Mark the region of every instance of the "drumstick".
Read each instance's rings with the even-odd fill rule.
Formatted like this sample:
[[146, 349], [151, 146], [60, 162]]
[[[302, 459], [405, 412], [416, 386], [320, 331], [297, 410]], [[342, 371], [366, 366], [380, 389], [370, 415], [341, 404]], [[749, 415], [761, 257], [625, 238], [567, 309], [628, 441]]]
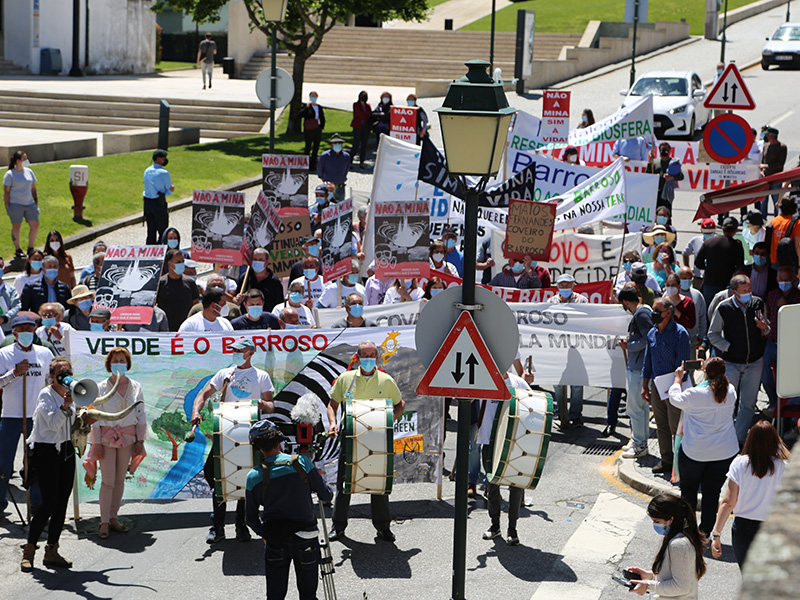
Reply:
[[186, 443], [190, 443], [194, 441], [195, 437], [196, 437], [195, 432], [197, 425], [194, 425], [191, 429], [190, 431], [185, 434], [184, 440]]

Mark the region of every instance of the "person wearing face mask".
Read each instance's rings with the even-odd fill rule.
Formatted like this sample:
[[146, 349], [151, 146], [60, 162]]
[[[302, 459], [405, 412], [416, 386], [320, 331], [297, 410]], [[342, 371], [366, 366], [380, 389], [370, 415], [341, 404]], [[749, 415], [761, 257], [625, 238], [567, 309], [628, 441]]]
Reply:
[[335, 186], [334, 201], [339, 203], [345, 199], [345, 182], [351, 165], [352, 159], [350, 154], [344, 150], [344, 144], [345, 140], [337, 133], [330, 137], [331, 149], [324, 152], [319, 158], [317, 166], [317, 174], [324, 184], [330, 183]]
[[306, 261], [310, 258], [314, 259], [314, 267], [319, 274], [321, 274], [321, 266], [318, 258], [320, 253], [321, 245], [321, 240], [312, 235], [308, 235], [303, 241], [302, 249], [304, 254], [302, 258], [293, 264], [290, 270], [289, 281], [292, 282], [304, 276], [304, 269], [313, 267], [305, 265]]
[[595, 124], [595, 120], [592, 109], [587, 108], [582, 111], [581, 116], [581, 122], [577, 125], [576, 129], [582, 129], [587, 128]]
[[11, 331], [11, 323], [21, 308], [21, 300], [17, 291], [14, 286], [2, 280], [5, 267], [4, 259], [0, 256], [0, 322], [3, 331], [7, 336]]
[[330, 328], [366, 327], [378, 327], [377, 322], [363, 317], [364, 310], [363, 297], [357, 293], [351, 293], [346, 299], [344, 307], [347, 313], [345, 317], [333, 323]]
[[549, 271], [539, 266], [537, 262], [532, 260], [530, 255], [526, 255], [522, 260], [511, 258], [509, 259], [510, 273], [501, 272], [494, 276], [489, 283], [490, 286], [504, 287], [522, 289], [532, 289], [546, 287], [550, 287], [551, 283]]
[[[714, 235], [716, 231], [716, 224], [714, 220], [710, 218], [706, 218], [701, 221], [700, 228], [700, 235], [693, 236], [686, 245], [682, 253], [683, 266], [690, 267], [690, 257], [696, 257], [704, 241]], [[698, 267], [695, 262], [693, 269], [693, 284], [695, 288], [700, 289], [703, 284], [703, 270]]]
[[[678, 265], [675, 261], [674, 251], [668, 243], [664, 242], [655, 246], [653, 254], [653, 261], [648, 266], [648, 270], [655, 278], [663, 290], [666, 283], [666, 278], [671, 274], [676, 274], [678, 269]], [[657, 225], [654, 239], [659, 239]]]
[[318, 153], [323, 131], [325, 126], [325, 116], [323, 107], [318, 104], [318, 93], [312, 90], [309, 94], [309, 102], [297, 113], [297, 118], [302, 120], [305, 145], [303, 154], [309, 156], [309, 169], [312, 171], [316, 170]]
[[[207, 290], [215, 288], [220, 290], [232, 297], [232, 293], [227, 285], [229, 279], [218, 273], [213, 273], [205, 280], [205, 288], [198, 284], [198, 289], [202, 296]], [[243, 296], [227, 301], [222, 311], [220, 316], [232, 321], [242, 315], [242, 310], [236, 302], [243, 302]], [[198, 303], [191, 308], [188, 314], [189, 318], [202, 311], [202, 304]], [[188, 264], [193, 261], [186, 260], [184, 264]], [[189, 270], [188, 267], [184, 273]]]
[[[23, 259], [31, 254], [38, 233], [40, 212], [38, 202], [38, 194], [36, 188], [37, 179], [30, 167], [27, 155], [24, 151], [18, 150], [12, 154], [8, 169], [3, 179], [5, 207], [11, 223], [11, 233], [12, 241], [15, 247], [15, 259]], [[22, 251], [20, 243], [21, 228], [23, 220], [29, 224], [29, 237], [27, 253]]]
[[681, 164], [678, 159], [669, 157], [672, 151], [670, 144], [663, 142], [659, 144], [659, 157], [651, 157], [646, 168], [646, 172], [659, 175], [659, 179], [657, 197], [657, 206], [666, 206], [671, 210], [674, 199], [674, 195], [679, 181], [685, 179], [681, 168]]
[[650, 501], [646, 512], [653, 523], [654, 530], [664, 538], [650, 570], [637, 567], [628, 567], [628, 570], [638, 574], [642, 579], [629, 581], [635, 585], [630, 591], [643, 597], [648, 591], [660, 598], [672, 598], [686, 600], [695, 600], [698, 596], [698, 581], [706, 573], [706, 565], [703, 557], [705, 548], [705, 538], [698, 528], [695, 512], [687, 502], [674, 494], [661, 493]]
[[[273, 394], [274, 388], [269, 374], [251, 365], [251, 361], [255, 353], [255, 346], [251, 338], [243, 336], [222, 351], [226, 353], [220, 359], [232, 361], [233, 365], [220, 370], [211, 378], [202, 393], [198, 395], [194, 402], [191, 422], [192, 426], [199, 426], [204, 419], [201, 413], [217, 390], [223, 390], [218, 402], [257, 400], [261, 416], [275, 412]], [[213, 544], [226, 539], [225, 528], [226, 502], [218, 502], [216, 494], [212, 494], [212, 525], [206, 538], [207, 544]], [[245, 501], [241, 499], [236, 502], [236, 515], [235, 524], [237, 541], [247, 542], [252, 538], [245, 522]], [[213, 450], [209, 452], [203, 471], [204, 476], [210, 487], [214, 489], [214, 461], [218, 459]]]
[[366, 91], [361, 91], [356, 102], [353, 103], [353, 117], [350, 125], [353, 131], [353, 141], [352, 156], [359, 155], [359, 165], [362, 170], [368, 150], [369, 137], [372, 109], [368, 101], [368, 95]]
[[199, 294], [195, 281], [184, 275], [185, 267], [185, 258], [179, 249], [168, 249], [164, 260], [168, 267], [168, 273], [160, 278], [156, 300], [156, 304], [166, 313], [170, 331], [177, 331], [188, 315], [192, 306], [199, 302]]
[[279, 318], [281, 311], [285, 308], [289, 308], [297, 312], [299, 324], [305, 328], [312, 328], [316, 326], [313, 312], [306, 304], [306, 299], [304, 286], [302, 281], [293, 281], [289, 287], [287, 301], [277, 305], [273, 308], [272, 315]]
[[52, 256], [46, 256], [43, 261], [44, 276], [40, 279], [28, 282], [23, 289], [21, 297], [21, 310], [37, 312], [42, 304], [46, 302], [58, 302], [65, 306], [67, 301], [72, 295], [68, 286], [58, 279], [58, 260]]
[[89, 316], [90, 326], [90, 331], [98, 333], [108, 331], [110, 326], [111, 312], [109, 309], [103, 306], [98, 306], [92, 310]]
[[407, 97], [406, 102], [409, 107], [416, 107], [416, 128], [417, 134], [415, 143], [420, 146], [422, 139], [428, 136], [429, 124], [429, 120], [427, 115], [423, 108], [417, 104], [417, 97], [413, 94], [409, 94]]
[[179, 332], [233, 331], [232, 323], [222, 315], [226, 311], [228, 302], [230, 298], [227, 294], [220, 289], [216, 288], [208, 288], [202, 298], [202, 310], [196, 314], [187, 318], [180, 326]]
[[118, 514], [123, 496], [126, 476], [133, 475], [147, 455], [143, 442], [148, 438], [148, 431], [142, 386], [136, 381], [126, 376], [133, 366], [130, 351], [121, 347], [115, 347], [105, 357], [105, 369], [111, 376], [98, 384], [98, 393], [103, 396], [110, 392], [119, 378], [119, 384], [114, 395], [103, 407], [104, 411], [114, 413], [122, 411], [137, 402], [142, 402], [130, 414], [120, 420], [110, 421], [97, 420], [92, 426], [88, 441], [91, 446], [83, 461], [87, 476], [87, 482], [96, 480], [98, 461], [100, 467], [102, 483], [99, 491], [100, 521], [98, 537], [106, 539], [110, 531], [125, 533], [129, 528], [118, 520]]
[[769, 260], [769, 246], [763, 241], [755, 244], [753, 250], [753, 263], [744, 267], [741, 271], [750, 278], [753, 295], [763, 299], [766, 298], [769, 292], [777, 288], [777, 270], [770, 268]]
[[692, 270], [688, 267], [681, 267], [678, 273], [678, 277], [681, 294], [691, 299], [694, 305], [696, 320], [694, 327], [688, 329], [691, 343], [691, 353], [690, 358], [693, 360], [697, 358], [698, 349], [702, 345], [706, 335], [708, 327], [707, 306], [704, 298], [701, 292], [692, 285], [693, 281], [693, 275]]
[[772, 329], [764, 314], [765, 308], [763, 300], [753, 295], [749, 277], [740, 274], [733, 277], [729, 283], [733, 296], [719, 303], [714, 311], [709, 327], [708, 336], [710, 342], [725, 361], [726, 375], [736, 390], [738, 399], [738, 412], [736, 418], [736, 432], [740, 445], [744, 444], [755, 413], [755, 406], [762, 376], [766, 337]]
[[[34, 343], [36, 323], [29, 315], [18, 315], [12, 323], [14, 344], [0, 348], [0, 387], [3, 391], [2, 413], [0, 417], [0, 470], [5, 481], [12, 475], [20, 436], [31, 434], [33, 425], [32, 420], [40, 391], [46, 387], [47, 369], [53, 358], [52, 352], [46, 348]], [[42, 504], [38, 482], [31, 489], [31, 507], [37, 507]], [[6, 495], [9, 487], [3, 486], [0, 492], [0, 515], [8, 505]], [[23, 400], [23, 379], [24, 380], [25, 396]]]
[[[308, 256], [302, 262], [302, 268], [301, 275], [295, 279], [291, 279], [291, 285], [300, 284], [302, 287], [302, 292], [304, 297], [303, 302], [309, 309], [312, 309], [323, 293], [325, 286], [322, 279], [319, 259], [314, 256]], [[320, 247], [317, 243], [316, 248]]]
[[651, 225], [646, 226], [643, 230], [643, 232], [652, 232], [655, 226], [660, 226], [667, 230], [666, 231], [675, 235], [670, 243], [673, 247], [676, 247], [677, 235], [677, 231], [671, 223], [671, 209], [663, 205], [656, 208], [656, 217], [655, 222]]
[[431, 242], [429, 251], [430, 263], [430, 268], [451, 275], [455, 277], [459, 277], [459, 273], [456, 266], [446, 260], [446, 253], [445, 242], [442, 240], [435, 240]]
[[[104, 254], [107, 250], [107, 245], [101, 239], [93, 244], [92, 251], [92, 256], [102, 252]], [[89, 264], [82, 269], [79, 276], [78, 275], [79, 282], [86, 277], [91, 275], [95, 272], [95, 268], [93, 264]]]
[[276, 316], [268, 312], [264, 311], [264, 297], [260, 290], [254, 288], [244, 294], [244, 299], [242, 303], [242, 310], [243, 314], [231, 320], [231, 324], [234, 330], [243, 330], [268, 329], [277, 330], [281, 328], [280, 324]]
[[393, 279], [381, 279], [376, 276], [374, 269], [374, 260], [368, 269], [368, 273], [372, 272], [365, 284], [365, 296], [366, 304], [370, 306], [381, 304], [388, 289], [392, 286]]
[[78, 285], [73, 289], [71, 298], [67, 302], [70, 306], [67, 313], [66, 320], [67, 324], [74, 329], [82, 331], [86, 331], [90, 330], [89, 316], [94, 304], [95, 292], [91, 290], [85, 285]]
[[[315, 191], [315, 196], [314, 205], [309, 208], [309, 212], [311, 219], [312, 229], [316, 229], [321, 228], [322, 211], [333, 203], [333, 197], [330, 193], [327, 185], [323, 183], [316, 186]], [[304, 242], [304, 251], [306, 247], [310, 250], [313, 244], [310, 241], [307, 246]], [[319, 248], [317, 248], [317, 253], [313, 256], [319, 256]], [[308, 236], [318, 242], [314, 236]]]
[[[615, 293], [619, 292], [625, 284], [632, 281], [631, 274], [633, 265], [637, 263], [641, 263], [641, 255], [635, 250], [624, 252], [623, 256], [622, 269], [617, 275], [614, 282], [614, 289]], [[645, 267], [645, 272], [646, 278], [644, 284], [651, 290], [653, 294], [661, 294], [661, 288], [653, 275], [647, 272]], [[652, 306], [652, 300], [649, 302], [645, 302], [648, 306]]]
[[168, 163], [168, 151], [160, 149], [153, 151], [152, 157], [153, 163], [144, 172], [143, 210], [147, 228], [146, 245], [155, 245], [162, 236], [169, 223], [169, 214], [166, 197], [172, 194], [174, 190], [170, 174], [165, 167]]
[[268, 251], [263, 248], [256, 248], [252, 255], [251, 268], [247, 270], [242, 278], [238, 283], [238, 289], [246, 291], [254, 288], [260, 290], [264, 297], [264, 307], [265, 311], [271, 311], [274, 306], [283, 301], [284, 292], [282, 282], [275, 274], [270, 267], [270, 257]]
[[22, 273], [15, 278], [14, 282], [14, 286], [21, 299], [22, 292], [26, 283], [43, 278], [43, 261], [44, 255], [41, 250], [35, 249], [27, 259], [25, 266]]
[[[777, 272], [777, 288], [768, 293], [766, 299], [766, 319], [768, 323], [778, 323], [778, 310], [783, 306], [800, 304], [800, 290], [798, 286], [795, 270], [788, 266], [779, 268]], [[766, 335], [766, 340], [763, 359], [761, 382], [769, 399], [768, 415], [773, 416], [777, 405], [778, 398], [776, 390], [775, 374], [772, 369], [776, 367], [777, 359], [777, 327], [773, 327]]]
[[726, 288], [734, 273], [744, 265], [744, 250], [740, 241], [733, 238], [740, 226], [735, 217], [726, 217], [723, 222], [722, 229], [722, 235], [714, 235], [704, 240], [695, 258], [695, 266], [704, 270], [702, 291], [709, 309], [715, 295]]
[[59, 268], [58, 279], [69, 286], [71, 290], [76, 284], [73, 260], [70, 254], [65, 252], [63, 239], [60, 233], [56, 230], [51, 230], [48, 235], [44, 250], [45, 256], [53, 256], [59, 261]]
[[393, 104], [391, 95], [387, 90], [381, 94], [381, 101], [374, 109], [371, 116], [372, 130], [375, 134], [377, 143], [379, 143], [381, 134], [389, 135], [390, 129], [390, 120], [391, 108]]
[[279, 311], [279, 319], [284, 329], [299, 329], [303, 327], [300, 322], [300, 317], [298, 311], [288, 305]]
[[425, 292], [417, 284], [416, 277], [411, 279], [395, 280], [391, 287], [388, 288], [384, 297], [382, 304], [390, 304], [420, 300]]
[[[663, 245], [667, 245], [671, 247], [676, 238], [675, 234], [671, 232], [663, 225], [655, 224], [650, 231], [646, 231], [642, 233], [642, 237], [643, 243], [647, 245], [642, 252], [642, 258], [644, 263], [651, 263], [658, 258], [657, 248]], [[658, 279], [659, 285], [663, 287], [663, 277]]]
[[64, 314], [64, 308], [58, 303], [46, 303], [41, 306], [39, 311], [42, 325], [36, 329], [36, 336], [51, 343], [55, 350], [55, 355], [60, 356], [66, 355], [64, 344], [66, 332], [73, 328], [67, 323], [62, 322]]
[[[171, 249], [181, 249], [181, 239], [180, 232], [174, 227], [168, 227], [164, 232], [159, 241], [159, 245], [166, 245], [168, 250]], [[168, 271], [166, 261], [162, 266], [161, 276], [163, 276]], [[186, 251], [182, 251], [185, 259], [190, 260], [190, 253]]]
[[458, 249], [458, 236], [456, 226], [445, 229], [442, 238], [445, 250], [445, 260], [456, 268], [459, 277], [462, 277], [463, 269], [463, 252]]
[[694, 303], [689, 295], [682, 293], [682, 291], [679, 277], [677, 273], [672, 273], [667, 276], [664, 289], [664, 297], [669, 298], [675, 308], [674, 316], [675, 322], [684, 327], [690, 335], [690, 339], [692, 339], [691, 331], [696, 327], [697, 322], [696, 311]]
[[445, 285], [441, 278], [434, 276], [430, 277], [425, 285], [425, 292], [423, 296], [423, 300], [427, 301], [431, 299], [439, 293], [440, 293], [445, 289]]
[[352, 259], [351, 264], [351, 273], [327, 284], [315, 305], [316, 308], [334, 308], [344, 305], [346, 300], [350, 294], [355, 293], [364, 298], [365, 296], [365, 288], [359, 283], [360, 263], [357, 259]]
[[105, 253], [101, 252], [94, 255], [92, 259], [92, 263], [94, 270], [91, 274], [81, 279], [80, 284], [84, 285], [93, 291], [97, 291], [99, 285], [103, 262], [104, 262]]
[[746, 244], [745, 251], [746, 259], [753, 256], [753, 249], [756, 243], [765, 241], [766, 231], [764, 228], [764, 220], [760, 212], [755, 211], [751, 211], [742, 215], [743, 220], [743, 224], [746, 224], [742, 231], [742, 238]]
[[560, 160], [571, 164], [584, 165], [583, 161], [580, 161], [578, 148], [574, 146], [569, 146], [564, 149]]

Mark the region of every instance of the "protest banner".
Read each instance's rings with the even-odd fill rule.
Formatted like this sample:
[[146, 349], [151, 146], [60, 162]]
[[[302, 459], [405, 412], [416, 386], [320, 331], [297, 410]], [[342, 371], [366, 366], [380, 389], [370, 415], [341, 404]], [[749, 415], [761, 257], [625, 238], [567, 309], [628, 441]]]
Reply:
[[153, 314], [161, 270], [166, 251], [166, 246], [110, 246], [106, 252], [95, 298], [96, 303], [111, 310], [111, 323], [120, 324], [150, 324]]
[[193, 191], [192, 212], [191, 255], [194, 261], [231, 265], [241, 265], [244, 261], [241, 249], [245, 229], [244, 220], [245, 198], [242, 192], [224, 192], [213, 190], [195, 190]]
[[280, 278], [289, 276], [292, 267], [297, 261], [302, 259], [305, 255], [302, 248], [305, 238], [311, 235], [311, 225], [307, 214], [297, 216], [289, 215], [280, 217], [280, 227], [277, 234], [274, 238], [269, 250], [271, 261], [271, 268], [275, 275]]
[[556, 211], [556, 203], [541, 203], [512, 199], [508, 210], [504, 256], [522, 261], [527, 254], [534, 260], [540, 260], [545, 261], [549, 259]]
[[416, 144], [417, 132], [416, 123], [417, 125], [417, 107], [393, 106], [390, 107], [390, 137], [414, 144]]
[[569, 135], [569, 123], [570, 91], [548, 90], [543, 91], [542, 106], [542, 118], [541, 137], [544, 142], [549, 143], [567, 143]]
[[283, 216], [290, 215], [299, 216], [308, 214], [308, 179], [309, 157], [305, 155], [286, 155], [264, 154], [262, 158], [262, 190], [268, 199], [275, 204], [275, 208]]
[[352, 246], [352, 199], [348, 199], [323, 209], [322, 214], [322, 246], [320, 256], [323, 274], [323, 279], [326, 283], [351, 272]]
[[424, 201], [397, 201], [375, 203], [375, 276], [382, 279], [395, 278], [404, 279], [419, 278], [427, 275], [429, 268], [429, 224], [430, 220], [428, 203]]
[[626, 366], [624, 354], [618, 343], [619, 339], [626, 339], [630, 317], [620, 305], [570, 304], [510, 304], [519, 326], [519, 351], [524, 365], [530, 356], [537, 384], [552, 385], [589, 385], [601, 387], [626, 387]]
[[626, 186], [626, 172], [623, 166], [623, 161], [621, 157], [611, 165], [601, 170], [587, 180], [555, 199], [558, 203], [554, 228], [558, 230], [562, 230], [575, 228], [602, 220], [625, 215], [627, 191]]
[[[389, 304], [371, 305], [364, 305], [363, 319], [377, 323], [379, 327], [392, 327], [415, 326], [418, 320], [419, 314], [425, 303], [421, 301], [412, 301]], [[334, 323], [341, 320], [347, 316], [346, 310], [342, 308], [330, 308], [328, 309], [315, 309], [315, 320], [318, 327], [324, 329], [332, 327]]]
[[273, 243], [281, 228], [281, 219], [275, 206], [268, 198], [264, 192], [260, 190], [256, 201], [252, 207], [249, 221], [245, 234], [245, 238], [249, 256], [252, 256], [252, 252], [257, 248], [271, 249]]

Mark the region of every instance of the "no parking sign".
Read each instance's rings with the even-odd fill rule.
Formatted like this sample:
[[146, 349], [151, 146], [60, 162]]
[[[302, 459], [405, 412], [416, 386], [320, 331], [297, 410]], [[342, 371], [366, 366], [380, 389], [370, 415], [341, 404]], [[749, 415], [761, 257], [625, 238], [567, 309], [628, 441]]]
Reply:
[[736, 114], [726, 113], [715, 118], [706, 126], [703, 136], [703, 145], [705, 150], [712, 159], [719, 163], [734, 163], [746, 158], [753, 143], [752, 130], [746, 120]]

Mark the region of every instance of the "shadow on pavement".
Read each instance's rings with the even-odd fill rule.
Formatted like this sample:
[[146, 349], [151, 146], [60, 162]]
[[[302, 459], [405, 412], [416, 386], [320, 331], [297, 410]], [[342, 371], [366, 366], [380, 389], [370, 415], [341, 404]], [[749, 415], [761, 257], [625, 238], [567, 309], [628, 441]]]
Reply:
[[577, 577], [573, 570], [562, 562], [562, 555], [545, 552], [525, 545], [526, 540], [522, 538], [520, 546], [509, 546], [501, 539], [495, 538], [493, 547], [486, 552], [476, 557], [477, 565], [473, 567], [467, 567], [467, 571], [476, 571], [486, 567], [489, 559], [496, 558], [505, 570], [511, 575], [523, 581], [536, 582], [550, 581], [563, 582], [577, 582]]
[[[47, 590], [62, 592], [71, 592], [88, 600], [105, 600], [105, 597], [99, 596], [89, 592], [87, 588], [89, 584], [97, 583], [112, 588], [138, 588], [149, 591], [158, 592], [153, 588], [145, 585], [114, 583], [110, 581], [109, 573], [116, 571], [128, 571], [134, 567], [119, 567], [106, 569], [101, 571], [78, 571], [74, 569], [53, 571], [38, 568], [34, 568], [33, 577]], [[112, 598], [120, 592], [109, 591], [108, 598]]]
[[341, 550], [341, 559], [334, 562], [335, 567], [341, 567], [345, 561], [349, 561], [354, 574], [360, 579], [410, 579], [412, 574], [409, 562], [411, 558], [422, 552], [421, 548], [402, 550], [393, 543], [388, 543], [380, 540], [376, 537], [373, 543], [358, 542], [346, 537], [340, 542], [346, 547]]

